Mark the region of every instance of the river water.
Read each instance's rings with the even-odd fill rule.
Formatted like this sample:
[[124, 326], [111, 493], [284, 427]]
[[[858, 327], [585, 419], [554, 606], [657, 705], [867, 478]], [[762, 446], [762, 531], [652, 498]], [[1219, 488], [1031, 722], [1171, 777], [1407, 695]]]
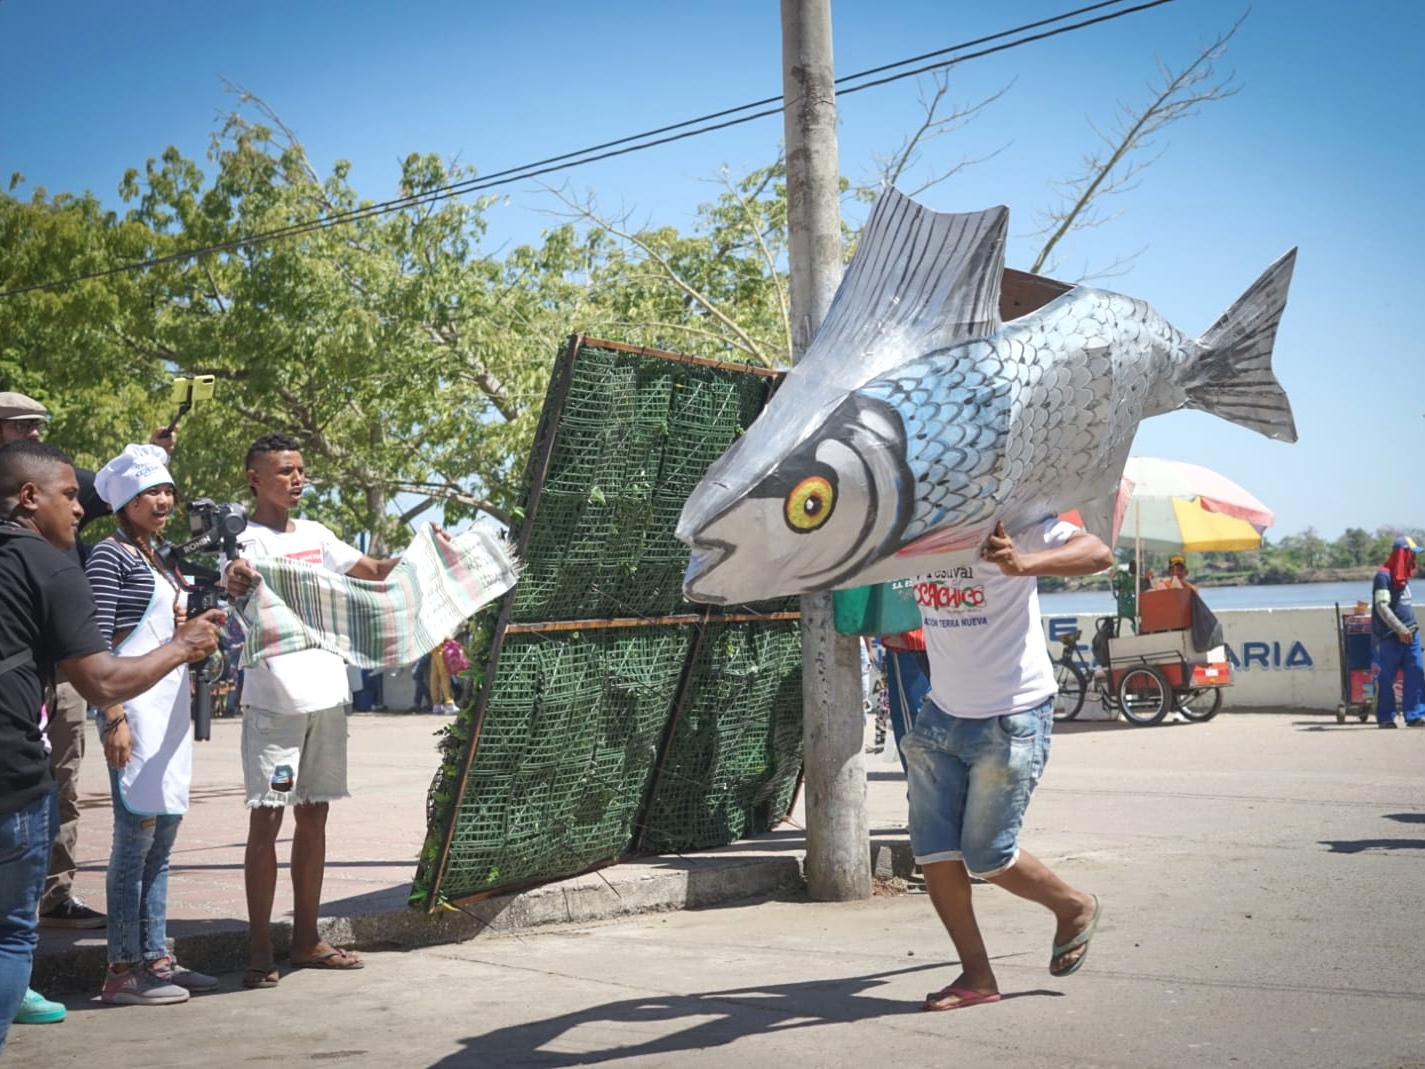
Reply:
[[[1207, 605], [1214, 610], [1302, 608], [1340, 605], [1343, 611], [1353, 610], [1357, 602], [1370, 600], [1371, 587], [1369, 579], [1360, 581], [1269, 585], [1249, 585], [1226, 587], [1204, 587], [1199, 590]], [[1041, 613], [1057, 615], [1109, 614], [1115, 611], [1116, 602], [1109, 591], [1040, 594]]]

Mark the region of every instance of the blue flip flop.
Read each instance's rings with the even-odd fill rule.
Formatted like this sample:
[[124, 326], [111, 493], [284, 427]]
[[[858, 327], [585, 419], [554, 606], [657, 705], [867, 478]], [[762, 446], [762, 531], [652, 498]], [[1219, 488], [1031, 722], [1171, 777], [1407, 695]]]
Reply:
[[[1101, 904], [1097, 895], [1093, 895], [1095, 906], [1093, 918], [1086, 928], [1065, 944], [1061, 945], [1056, 944], [1052, 946], [1050, 974], [1055, 977], [1064, 977], [1073, 973], [1081, 967], [1088, 955], [1088, 947], [1095, 933], [1101, 912]], [[1084, 951], [1068, 965], [1056, 971], [1051, 964], [1054, 960], [1080, 946], [1085, 947]]]

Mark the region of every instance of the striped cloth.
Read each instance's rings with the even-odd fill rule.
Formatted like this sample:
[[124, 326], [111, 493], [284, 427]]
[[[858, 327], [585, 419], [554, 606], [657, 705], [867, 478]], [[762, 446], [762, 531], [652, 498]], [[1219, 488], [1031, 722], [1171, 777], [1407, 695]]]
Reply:
[[242, 664], [249, 665], [260, 659], [315, 648], [333, 652], [355, 667], [378, 669], [411, 664], [458, 630], [478, 609], [512, 588], [519, 575], [510, 545], [501, 537], [477, 526], [453, 537], [437, 533], [433, 524], [421, 529], [385, 581], [364, 581], [337, 574], [317, 565], [284, 558], [258, 557], [252, 562], [261, 579], [237, 607], [247, 628]]

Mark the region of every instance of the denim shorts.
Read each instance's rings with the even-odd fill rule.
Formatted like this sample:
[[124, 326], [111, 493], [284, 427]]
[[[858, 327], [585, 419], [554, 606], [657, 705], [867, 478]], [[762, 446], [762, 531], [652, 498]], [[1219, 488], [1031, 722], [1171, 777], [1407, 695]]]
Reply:
[[960, 859], [972, 875], [988, 878], [999, 874], [1015, 862], [1018, 850], [1017, 837], [1033, 790], [1047, 763], [1052, 725], [1052, 700], [1026, 712], [979, 719], [953, 717], [927, 698], [901, 747], [907, 764], [910, 839], [917, 864]]

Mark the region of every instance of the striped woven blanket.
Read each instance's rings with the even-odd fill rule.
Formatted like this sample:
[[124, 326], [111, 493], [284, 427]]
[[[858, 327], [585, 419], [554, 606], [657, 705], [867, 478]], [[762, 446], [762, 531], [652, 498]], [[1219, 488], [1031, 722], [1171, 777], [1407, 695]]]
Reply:
[[283, 558], [259, 557], [252, 561], [261, 579], [237, 608], [247, 628], [242, 661], [247, 666], [262, 658], [316, 648], [336, 653], [354, 667], [377, 669], [409, 665], [457, 631], [478, 609], [512, 588], [519, 575], [510, 546], [498, 535], [476, 526], [454, 537], [438, 533], [432, 524], [421, 529], [388, 577], [381, 581], [363, 581], [334, 573], [320, 566]]

